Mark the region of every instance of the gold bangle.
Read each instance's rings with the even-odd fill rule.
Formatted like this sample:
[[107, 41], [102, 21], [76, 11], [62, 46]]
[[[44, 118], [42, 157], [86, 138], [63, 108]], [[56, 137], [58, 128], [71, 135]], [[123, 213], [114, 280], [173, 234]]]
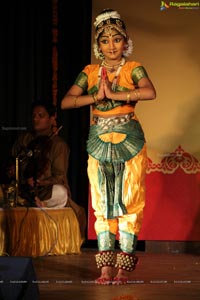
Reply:
[[138, 88], [137, 93], [138, 91], [138, 100], [142, 99], [141, 98], [140, 95], [140, 90]]
[[77, 105], [78, 96], [75, 96], [74, 99], [74, 106], [76, 109]]
[[92, 96], [94, 103], [97, 103], [98, 101], [98, 99], [96, 93], [93, 93]]
[[127, 104], [131, 103], [130, 102], [130, 99], [131, 95], [129, 90], [127, 93], [126, 100]]
[[140, 100], [140, 91], [139, 90], [136, 90], [135, 89], [134, 94], [136, 98], [135, 100], [137, 101]]

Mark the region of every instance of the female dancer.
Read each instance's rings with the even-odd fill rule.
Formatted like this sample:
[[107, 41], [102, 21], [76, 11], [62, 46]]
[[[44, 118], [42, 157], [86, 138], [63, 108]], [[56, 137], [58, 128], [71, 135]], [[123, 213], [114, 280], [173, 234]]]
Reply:
[[[92, 203], [96, 219], [95, 226], [98, 242], [98, 252], [95, 257], [97, 265], [101, 270], [101, 276], [96, 280], [96, 284], [125, 284], [130, 282], [130, 272], [134, 270], [138, 259], [135, 254], [137, 239], [141, 227], [145, 202], [145, 175], [147, 163], [146, 144], [143, 130], [135, 113], [135, 108], [138, 101], [155, 99], [156, 91], [145, 69], [139, 62], [125, 60], [132, 53], [132, 42], [127, 33], [125, 24], [118, 12], [111, 9], [106, 9], [99, 14], [94, 22], [95, 32], [94, 52], [96, 57], [103, 61], [99, 64], [87, 65], [78, 76], [75, 81], [62, 100], [61, 109], [76, 108], [87, 105], [92, 105], [92, 120], [87, 145], [88, 157], [88, 174], [91, 187]], [[115, 240], [118, 232], [120, 249], [115, 260]], [[117, 267], [117, 274], [113, 273]]]

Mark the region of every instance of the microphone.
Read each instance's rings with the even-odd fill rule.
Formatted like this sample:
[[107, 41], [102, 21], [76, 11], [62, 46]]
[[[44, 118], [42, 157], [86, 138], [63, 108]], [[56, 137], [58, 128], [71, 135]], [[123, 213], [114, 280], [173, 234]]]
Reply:
[[33, 152], [34, 151], [30, 150], [27, 149], [26, 157], [27, 156], [28, 157], [32, 157], [33, 156]]
[[33, 156], [33, 152], [32, 150], [22, 146], [21, 149], [18, 154], [19, 160], [21, 162], [22, 162], [27, 158], [29, 158]]

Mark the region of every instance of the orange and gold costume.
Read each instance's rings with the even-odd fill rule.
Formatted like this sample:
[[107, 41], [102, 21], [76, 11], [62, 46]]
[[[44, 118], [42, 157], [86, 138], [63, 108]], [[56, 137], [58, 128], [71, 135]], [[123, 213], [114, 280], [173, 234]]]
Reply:
[[[135, 114], [135, 108], [136, 102], [126, 103], [126, 101], [114, 101], [110, 99], [93, 104], [92, 108], [92, 118], [89, 135], [87, 143], [87, 150], [89, 155], [88, 164], [88, 174], [91, 187], [92, 205], [96, 215], [95, 229], [98, 240], [98, 246], [100, 251], [114, 250], [116, 234], [119, 230], [119, 239], [121, 251], [132, 254], [135, 251], [137, 239], [141, 227], [143, 216], [143, 211], [145, 203], [145, 178], [147, 162], [146, 145], [143, 130]], [[145, 70], [141, 64], [137, 62], [126, 62], [122, 67], [117, 79], [115, 91], [128, 91], [137, 88], [137, 84], [140, 79], [148, 76]], [[100, 65], [87, 65], [74, 82], [90, 95], [98, 91], [98, 77]], [[114, 77], [114, 73], [108, 73], [109, 82], [113, 82]]]

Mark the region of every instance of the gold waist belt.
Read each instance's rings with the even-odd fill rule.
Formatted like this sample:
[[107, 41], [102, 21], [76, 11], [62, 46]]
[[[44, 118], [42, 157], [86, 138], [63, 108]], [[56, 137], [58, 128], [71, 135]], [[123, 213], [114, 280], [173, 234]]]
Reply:
[[106, 129], [105, 130], [120, 124], [126, 123], [130, 121], [134, 115], [134, 113], [132, 112], [127, 114], [126, 114], [115, 117], [108, 118], [98, 117], [93, 117], [94, 122], [97, 126], [98, 125], [104, 129]]

